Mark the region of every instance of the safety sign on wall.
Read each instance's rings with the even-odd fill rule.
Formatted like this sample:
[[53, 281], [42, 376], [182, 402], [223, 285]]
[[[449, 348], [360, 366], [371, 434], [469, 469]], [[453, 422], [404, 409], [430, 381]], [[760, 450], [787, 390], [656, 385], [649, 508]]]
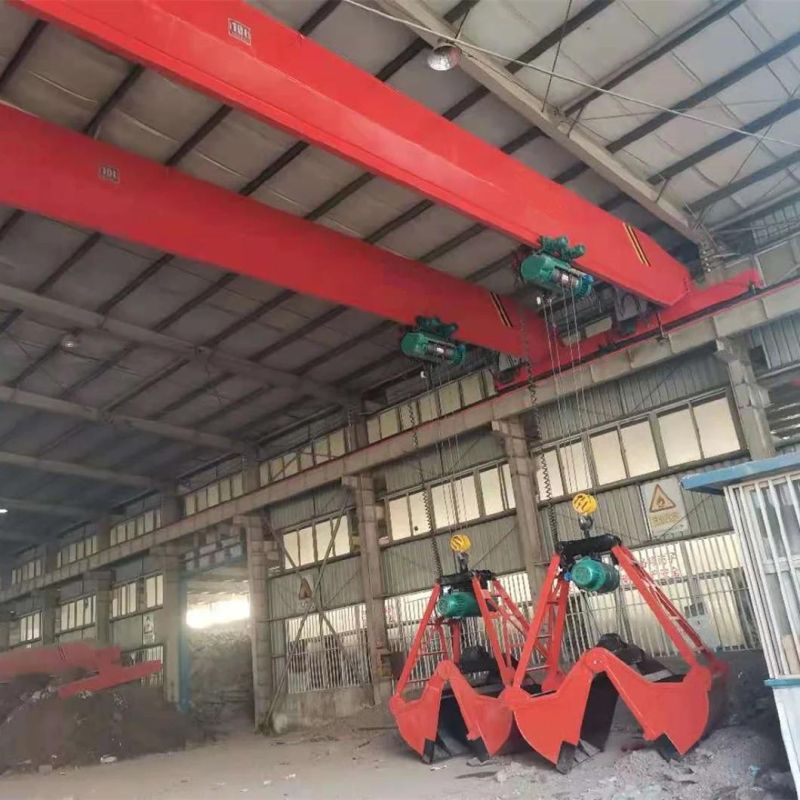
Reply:
[[689, 523], [678, 479], [674, 477], [666, 477], [641, 485], [641, 489], [644, 511], [650, 532], [651, 538], [679, 536], [689, 532]]

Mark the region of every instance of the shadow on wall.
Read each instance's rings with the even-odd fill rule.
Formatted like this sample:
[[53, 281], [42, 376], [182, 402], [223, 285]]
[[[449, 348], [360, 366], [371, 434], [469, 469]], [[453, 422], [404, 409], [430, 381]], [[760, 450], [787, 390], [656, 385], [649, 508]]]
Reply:
[[190, 659], [190, 704], [192, 711], [204, 725], [214, 728], [223, 728], [245, 723], [253, 724], [253, 696], [251, 650], [248, 621], [244, 620], [203, 629], [187, 629], [187, 640]]

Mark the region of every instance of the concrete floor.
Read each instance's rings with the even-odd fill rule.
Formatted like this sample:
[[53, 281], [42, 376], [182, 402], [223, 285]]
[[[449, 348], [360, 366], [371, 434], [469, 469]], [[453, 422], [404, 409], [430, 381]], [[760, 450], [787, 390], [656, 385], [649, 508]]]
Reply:
[[707, 800], [724, 787], [752, 785], [751, 766], [766, 766], [777, 755], [776, 740], [750, 728], [732, 727], [718, 731], [678, 767], [667, 765], [653, 750], [623, 751], [636, 737], [629, 731], [615, 731], [607, 750], [563, 777], [530, 752], [478, 767], [468, 765], [465, 758], [454, 758], [431, 769], [412, 757], [394, 731], [371, 717], [360, 721], [269, 740], [246, 732], [234, 733], [217, 742], [183, 752], [150, 756], [126, 762], [61, 771], [48, 775], [19, 775], [0, 778], [0, 800], [200, 800], [237, 800], [243, 797], [313, 800], [537, 800], [579, 797], [583, 800]]

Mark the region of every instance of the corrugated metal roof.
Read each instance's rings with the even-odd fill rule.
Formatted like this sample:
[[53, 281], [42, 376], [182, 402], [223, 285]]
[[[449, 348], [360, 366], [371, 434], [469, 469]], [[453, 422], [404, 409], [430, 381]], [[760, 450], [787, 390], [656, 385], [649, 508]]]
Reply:
[[[511, 292], [514, 279], [503, 260], [517, 243], [411, 191], [378, 178], [365, 179], [358, 167], [164, 78], [0, 3], [0, 100], [258, 200], [468, 279], [475, 275], [494, 291]], [[463, 29], [464, 38], [510, 57], [535, 51], [532, 64], [602, 86], [624, 70], [626, 75], [613, 89], [663, 106], [678, 105], [717, 123], [794, 141], [800, 109], [793, 104], [800, 82], [800, 20], [790, 4], [759, 1], [555, 0], [481, 0], [471, 8]], [[371, 316], [185, 260], [0, 207], [0, 281], [245, 358], [360, 391], [399, 372], [395, 331]], [[319, 411], [326, 403], [210, 366], [186, 363], [173, 354], [80, 331], [80, 347], [68, 352], [60, 345], [68, 326], [31, 313], [18, 314], [5, 303], [0, 321], [0, 383], [46, 395], [240, 437], [276, 430]], [[677, 204], [690, 204], [707, 224], [719, 225], [754, 206], [796, 192], [800, 167], [797, 147], [739, 136], [719, 127], [666, 115], [624, 99], [589, 95], [583, 87], [520, 68], [515, 79], [613, 152], [620, 165], [658, 185], [661, 174], [670, 176], [663, 191]], [[427, 49], [407, 27], [336, 0], [261, 0], [253, 3], [423, 103], [526, 164], [653, 233], [667, 247], [684, 240], [553, 141], [532, 130], [529, 122], [461, 70], [433, 74], [425, 64]], [[183, 444], [5, 405], [0, 420], [0, 449], [166, 477], [200, 466], [212, 453]], [[131, 490], [0, 466], [4, 494], [63, 503], [76, 494], [105, 506], [120, 502]], [[14, 511], [14, 527], [41, 530], [42, 517]], [[431, 9], [456, 19], [452, 0], [429, 0]]]

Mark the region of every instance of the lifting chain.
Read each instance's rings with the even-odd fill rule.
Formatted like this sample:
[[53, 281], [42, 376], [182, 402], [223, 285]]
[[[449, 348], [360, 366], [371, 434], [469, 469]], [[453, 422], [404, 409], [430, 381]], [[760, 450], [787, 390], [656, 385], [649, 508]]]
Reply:
[[[423, 503], [427, 527], [430, 534], [430, 540], [432, 551], [432, 555], [437, 577], [441, 578], [443, 574], [443, 567], [435, 536], [430, 496], [426, 483], [418, 435], [418, 423], [414, 409], [413, 399], [408, 405], [412, 430], [412, 442], [417, 461], [419, 476], [423, 489]], [[430, 380], [428, 380], [428, 371], [425, 370], [426, 379], [430, 390]]]
[[[532, 437], [535, 442], [541, 443], [542, 439], [541, 419], [537, 396], [537, 387], [534, 379], [528, 332], [525, 313], [520, 313], [520, 326], [527, 376], [526, 382], [530, 405], [530, 419], [532, 431]], [[540, 450], [538, 457], [543, 485], [548, 503], [547, 512], [551, 536], [554, 546], [558, 544], [558, 529], [556, 509], [552, 501], [552, 485], [544, 450]], [[523, 285], [519, 276], [519, 269], [515, 266], [514, 273], [519, 288]]]

